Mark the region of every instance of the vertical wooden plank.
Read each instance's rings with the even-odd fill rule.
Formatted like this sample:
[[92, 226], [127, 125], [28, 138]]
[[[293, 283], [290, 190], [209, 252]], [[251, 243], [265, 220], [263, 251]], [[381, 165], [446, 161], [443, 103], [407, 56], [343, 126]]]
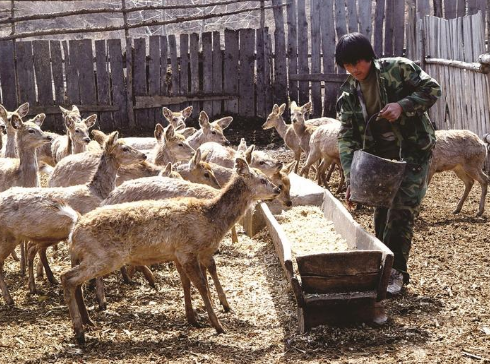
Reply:
[[69, 46], [67, 41], [62, 41], [63, 55], [65, 68], [66, 86], [66, 91], [65, 98], [66, 106], [79, 103], [78, 77], [78, 73], [75, 67], [71, 62], [70, 51]]
[[240, 45], [240, 73], [239, 92], [240, 96], [239, 103], [239, 115], [249, 117], [255, 116], [254, 83], [254, 77], [255, 61], [254, 57], [255, 43], [255, 31], [252, 29], [242, 29], [239, 31]]
[[[322, 42], [323, 64], [323, 73], [334, 73], [335, 67], [334, 63], [335, 45], [335, 32], [333, 6], [333, 0], [320, 0], [320, 21]], [[335, 117], [336, 113], [335, 109], [338, 84], [328, 82], [325, 82], [324, 105], [323, 115], [326, 116]]]
[[[213, 94], [221, 94], [223, 90], [223, 57], [221, 47], [221, 43], [220, 32], [215, 31], [217, 32], [213, 32], [213, 88]], [[222, 112], [222, 101], [218, 100], [213, 102], [213, 115], [220, 115]]]
[[266, 117], [269, 110], [266, 110], [266, 83], [267, 85], [265, 70], [265, 40], [267, 36], [266, 33], [266, 28], [260, 28], [256, 30], [256, 65], [257, 69], [256, 80], [256, 93], [255, 97], [256, 101], [256, 115], [259, 117]]
[[[135, 97], [148, 95], [147, 84], [146, 61], [146, 38], [138, 38], [134, 39], [133, 74], [133, 88]], [[137, 128], [142, 129], [149, 129], [154, 126], [148, 122], [149, 117], [149, 113], [147, 109], [135, 110], [135, 120]]]
[[[168, 38], [169, 51], [170, 55], [171, 67], [171, 94], [175, 96], [180, 94], [180, 80], [177, 49], [175, 35], [169, 35]], [[176, 111], [179, 109], [179, 105], [169, 105], [169, 108], [174, 111]]]
[[376, 0], [375, 16], [374, 23], [374, 48], [375, 52], [378, 57], [382, 57], [384, 55], [383, 48], [383, 28], [385, 9], [385, 0]]
[[467, 8], [468, 6], [467, 13], [468, 15], [472, 15], [477, 13], [478, 9], [478, 0], [467, 0]]
[[2, 105], [8, 110], [15, 110], [18, 102], [17, 99], [14, 55], [14, 42], [9, 40], [5, 41], [0, 41], [0, 79], [2, 91]]
[[274, 54], [274, 65], [275, 75], [273, 95], [274, 101], [275, 103], [279, 104], [287, 102], [287, 71], [286, 48], [285, 37], [284, 22], [283, 7], [278, 5], [283, 5], [283, 0], [272, 0], [272, 6], [278, 6], [273, 9], [275, 25], [274, 40], [275, 50], [270, 54]]
[[[297, 20], [297, 13], [296, 0], [291, 0], [287, 6], [287, 15], [288, 33], [287, 46], [288, 68], [289, 76], [298, 74], [298, 63], [297, 59], [298, 55]], [[291, 100], [298, 100], [298, 81], [294, 81], [289, 78], [289, 96]]]
[[[193, 32], [190, 36], [190, 90], [191, 94], [197, 94], [199, 91], [199, 55], [199, 34]], [[192, 102], [193, 110], [193, 116], [195, 119], [199, 115], [201, 107], [199, 102]], [[226, 76], [231, 78], [232, 76], [227, 74]]]
[[430, 5], [429, 0], [416, 0], [417, 10], [419, 14], [420, 17], [424, 17], [428, 15], [430, 15]]
[[335, 0], [335, 20], [337, 37], [338, 39], [342, 36], [347, 33], [346, 17], [345, 0]]
[[92, 45], [92, 40], [88, 39], [84, 39], [73, 42], [75, 43], [78, 50], [78, 66], [79, 80], [80, 98], [81, 104], [90, 105], [96, 105], [96, 97], [95, 80]]
[[[203, 73], [203, 93], [208, 94], [212, 92], [213, 85], [212, 80], [213, 71], [212, 42], [212, 32], [206, 32], [202, 34]], [[203, 110], [212, 118], [212, 101], [203, 101]]]
[[[160, 82], [160, 95], [165, 96], [169, 94], [169, 85], [168, 78], [169, 80], [168, 65], [168, 41], [166, 36], [160, 36], [160, 75], [161, 73]], [[162, 107], [160, 107], [156, 113], [156, 121], [166, 126], [167, 122], [164, 116], [163, 117]]]
[[107, 42], [110, 64], [111, 73], [110, 74], [112, 89], [112, 95], [113, 105], [118, 106], [118, 110], [114, 112], [114, 127], [117, 128], [128, 127], [129, 121], [127, 111], [127, 102], [123, 64], [121, 39], [109, 39]]
[[[320, 29], [320, 4], [319, 0], [311, 0], [311, 45], [311, 73], [316, 74], [321, 73], [321, 67], [320, 50], [321, 46]], [[311, 95], [313, 110], [313, 117], [321, 117], [322, 111], [321, 82], [311, 82]]]
[[[43, 40], [39, 40], [37, 41], [33, 41], [33, 57], [38, 97], [38, 102], [40, 106], [46, 106], [54, 104], [52, 88], [52, 81], [50, 64], [49, 41]], [[45, 129], [53, 129], [53, 121], [49, 119], [45, 121]]]
[[15, 42], [16, 54], [16, 60], [17, 78], [18, 90], [19, 104], [26, 102], [29, 102], [31, 106], [36, 104], [36, 96], [34, 74], [34, 70], [32, 48], [32, 42], [28, 41]]
[[442, 0], [433, 0], [433, 8], [434, 16], [438, 17], [442, 17], [443, 12], [442, 5]]
[[468, 0], [455, 0], [457, 3], [456, 16], [458, 17], [462, 17], [466, 15], [466, 1]]
[[[188, 95], [189, 91], [189, 38], [188, 34], [181, 34], [180, 37], [180, 93], [183, 95]], [[180, 103], [180, 109], [187, 107], [190, 103]]]
[[384, 51], [384, 55], [390, 57], [394, 55], [394, 43], [393, 45], [394, 25], [395, 27], [394, 18], [395, 0], [387, 0], [386, 6], [385, 19]]
[[373, 27], [372, 14], [372, 8], [373, 2], [369, 1], [367, 2], [359, 2], [359, 10], [358, 8], [359, 16], [359, 32], [367, 36], [367, 38], [371, 40]]
[[[309, 68], [308, 55], [309, 51], [308, 42], [308, 25], [306, 17], [306, 13], [305, 0], [298, 0], [297, 4], [298, 6], [298, 66], [299, 74], [305, 75], [309, 74]], [[303, 104], [309, 101], [309, 81], [299, 81], [299, 93], [298, 104]]]
[[265, 34], [265, 65], [266, 87], [266, 104], [265, 108], [267, 113], [272, 109], [274, 101], [273, 90], [274, 90], [273, 79], [273, 73], [272, 66], [273, 62], [272, 51], [272, 37], [267, 31]]
[[[149, 49], [148, 72], [148, 96], [156, 96], [160, 94], [160, 85], [161, 81], [160, 68], [160, 36], [150, 36], [149, 41]], [[151, 127], [153, 129], [155, 124], [160, 121], [161, 108], [160, 107], [149, 110], [148, 127]]]
[[359, 32], [358, 20], [357, 1], [355, 0], [347, 0], [347, 9], [348, 25], [349, 33], [355, 32]]
[[[224, 93], [231, 94], [238, 95], [238, 56], [239, 52], [238, 43], [238, 32], [230, 29], [225, 29], [225, 42], [224, 65], [224, 73], [226, 76], [224, 79]], [[236, 114], [238, 113], [238, 100], [236, 99], [225, 101], [225, 112]]]
[[447, 19], [451, 19], [456, 17], [457, 11], [457, 1], [455, 0], [444, 0], [444, 10], [445, 8], [444, 17]]
[[65, 91], [63, 75], [64, 75], [63, 68], [63, 62], [61, 45], [60, 41], [50, 41], [51, 62], [53, 75], [54, 86], [55, 104], [58, 105], [65, 105]]
[[394, 56], [403, 56], [403, 51], [405, 40], [404, 38], [405, 34], [405, 26], [402, 26], [402, 24], [405, 24], [405, 1], [396, 1], [394, 11], [393, 17], [394, 31]]
[[[96, 40], [95, 43], [96, 71], [97, 93], [97, 105], [110, 105], [110, 84], [106, 45], [106, 40]], [[111, 112], [99, 112], [99, 124], [101, 129], [105, 131], [110, 131], [114, 129], [113, 122], [113, 116]]]

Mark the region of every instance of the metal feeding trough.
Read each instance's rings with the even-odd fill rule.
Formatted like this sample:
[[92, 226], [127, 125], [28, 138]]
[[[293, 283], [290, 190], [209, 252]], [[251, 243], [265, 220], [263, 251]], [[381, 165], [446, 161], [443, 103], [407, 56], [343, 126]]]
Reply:
[[322, 209], [326, 219], [332, 221], [336, 232], [346, 240], [349, 250], [345, 251], [319, 254], [305, 255], [296, 258], [298, 270], [294, 272], [291, 250], [291, 244], [281, 226], [274, 217], [265, 203], [261, 203], [258, 209], [262, 213], [275, 246], [276, 251], [297, 302], [299, 326], [300, 332], [304, 332], [313, 327], [323, 324], [336, 324], [359, 321], [363, 322], [376, 321], [379, 317], [380, 309], [377, 303], [385, 298], [388, 281], [393, 261], [393, 254], [383, 243], [367, 232], [355, 221], [343, 205], [329, 192], [325, 190]]

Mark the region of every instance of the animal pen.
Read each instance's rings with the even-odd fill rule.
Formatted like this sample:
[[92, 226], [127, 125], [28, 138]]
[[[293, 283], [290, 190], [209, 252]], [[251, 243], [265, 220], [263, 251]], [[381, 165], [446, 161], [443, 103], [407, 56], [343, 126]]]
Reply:
[[[407, 56], [417, 61], [441, 82], [445, 96], [431, 112], [438, 128], [467, 127], [482, 137], [489, 117], [487, 68], [478, 64], [478, 55], [485, 53], [486, 2], [482, 0], [435, 0], [379, 1], [333, 0], [248, 0], [204, 2], [198, 6], [216, 11], [194, 15], [191, 10], [198, 5], [150, 5], [122, 0], [109, 6], [92, 6], [82, 9], [72, 5], [73, 10], [31, 14], [18, 7], [26, 2], [14, 1], [4, 2], [0, 20], [0, 102], [10, 109], [23, 102], [29, 101], [32, 115], [41, 110], [48, 115], [47, 128], [60, 130], [59, 105], [78, 104], [82, 112], [99, 114], [100, 128], [106, 130], [119, 129], [152, 130], [156, 122], [164, 122], [160, 107], [167, 106], [173, 110], [179, 110], [188, 105], [194, 105], [194, 117], [201, 108], [211, 116], [227, 114], [263, 118], [269, 113], [273, 104], [295, 100], [301, 104], [311, 99], [313, 104], [313, 116], [335, 116], [335, 103], [340, 85], [346, 78], [345, 72], [334, 64], [335, 41], [346, 32], [360, 31], [371, 39], [378, 56]], [[219, 19], [251, 13], [255, 19], [253, 27], [206, 31], [206, 19]], [[88, 20], [106, 13], [121, 19], [111, 25], [79, 27], [68, 22], [74, 19]], [[201, 21], [203, 32], [187, 32], [175, 28], [175, 34], [158, 34], [171, 25]], [[32, 27], [55, 22], [66, 19], [65, 28], [48, 28], [32, 31]], [[182, 14], [166, 19], [152, 15], [178, 10]], [[463, 99], [455, 91], [454, 84], [464, 84], [466, 92]], [[153, 35], [143, 37], [136, 32], [142, 29]], [[43, 2], [77, 4], [78, 1]], [[144, 14], [139, 19], [131, 20], [133, 14]]]

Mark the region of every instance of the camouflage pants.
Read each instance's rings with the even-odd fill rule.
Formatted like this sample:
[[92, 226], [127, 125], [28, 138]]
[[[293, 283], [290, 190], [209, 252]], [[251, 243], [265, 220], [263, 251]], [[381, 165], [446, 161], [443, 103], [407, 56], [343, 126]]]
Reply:
[[408, 163], [406, 169], [405, 176], [392, 204], [391, 208], [376, 208], [374, 215], [374, 222], [376, 237], [380, 240], [392, 250], [394, 254], [394, 259], [393, 268], [398, 270], [403, 274], [405, 283], [409, 282], [409, 275], [407, 271], [407, 263], [409, 256], [413, 234], [414, 220], [418, 214], [420, 209], [420, 205], [427, 189], [427, 179], [430, 162], [430, 159], [418, 164]]

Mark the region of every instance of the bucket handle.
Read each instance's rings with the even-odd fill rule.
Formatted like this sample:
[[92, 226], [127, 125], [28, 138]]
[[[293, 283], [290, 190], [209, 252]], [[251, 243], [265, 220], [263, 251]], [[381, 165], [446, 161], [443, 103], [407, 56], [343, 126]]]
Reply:
[[[362, 150], [364, 151], [366, 147], [366, 135], [369, 125], [370, 122], [375, 118], [377, 119], [379, 116], [379, 112], [376, 112], [369, 118], [366, 124], [366, 129], [365, 127], [363, 142], [363, 146]], [[402, 154], [401, 141], [399, 136], [398, 133], [395, 132], [395, 134], [399, 140], [400, 144], [399, 157], [401, 161], [402, 159]]]

